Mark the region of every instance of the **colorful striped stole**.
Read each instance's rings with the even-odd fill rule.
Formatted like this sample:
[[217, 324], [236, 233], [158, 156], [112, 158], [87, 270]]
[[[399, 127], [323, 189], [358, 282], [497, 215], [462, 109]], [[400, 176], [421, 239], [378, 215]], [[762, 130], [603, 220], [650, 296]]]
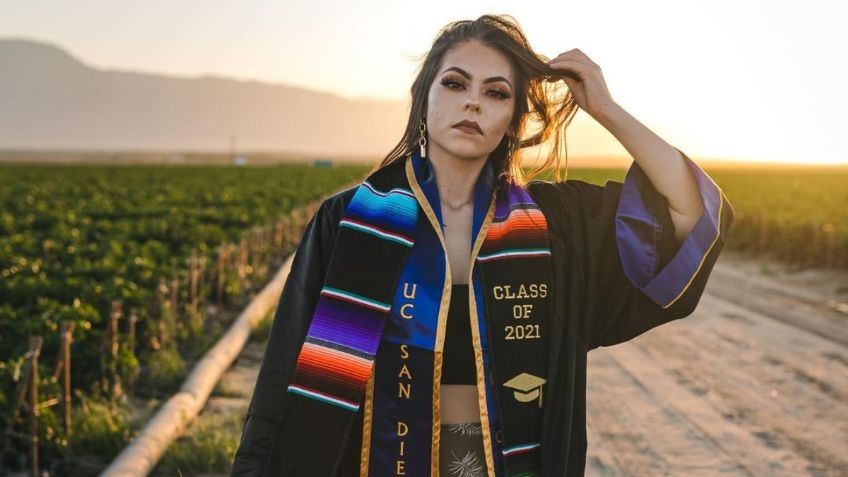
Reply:
[[[418, 259], [409, 261], [420, 233], [439, 234], [441, 229], [411, 170], [423, 159], [412, 154], [372, 173], [357, 189], [340, 219], [335, 246], [321, 292], [291, 379], [277, 439], [283, 439], [284, 456], [275, 456], [271, 470], [282, 475], [336, 476], [342, 451], [363, 404], [374, 405], [368, 384], [384, 390], [381, 378], [374, 375], [375, 361], [393, 364], [391, 358], [376, 359], [391, 313], [398, 311], [400, 276], [415, 276], [418, 267], [431, 267], [436, 263], [425, 259], [445, 250], [415, 248]], [[485, 384], [478, 384], [482, 406], [489, 410], [486, 425], [487, 466], [494, 476], [538, 476], [543, 390], [547, 374], [547, 329], [550, 312], [551, 263], [546, 219], [525, 189], [505, 180], [502, 187], [496, 187], [472, 254], [474, 270], [480, 277], [470, 310], [476, 345], [484, 349], [482, 361], [478, 360], [478, 375], [486, 375]], [[389, 406], [382, 404], [367, 408], [365, 425], [402, 418], [413, 428], [429, 429], [432, 410], [401, 399]], [[426, 368], [434, 380], [441, 377], [441, 353], [417, 348], [417, 370]], [[369, 449], [374, 466], [369, 469], [368, 452], [363, 452], [362, 476], [388, 475], [388, 459], [377, 458], [389, 449]], [[428, 475], [438, 475], [436, 455], [418, 452], [418, 461], [411, 455], [407, 475], [419, 475], [417, 469], [429, 468]], [[418, 327], [400, 335], [420, 333], [423, 323], [443, 323], [447, 309], [436, 307], [439, 312], [417, 324], [410, 320], [394, 320], [392, 326]], [[421, 447], [438, 442], [437, 425]], [[436, 287], [435, 296], [441, 295], [443, 283], [426, 283], [422, 280], [415, 283]], [[364, 433], [363, 449], [368, 449], [370, 432]]]

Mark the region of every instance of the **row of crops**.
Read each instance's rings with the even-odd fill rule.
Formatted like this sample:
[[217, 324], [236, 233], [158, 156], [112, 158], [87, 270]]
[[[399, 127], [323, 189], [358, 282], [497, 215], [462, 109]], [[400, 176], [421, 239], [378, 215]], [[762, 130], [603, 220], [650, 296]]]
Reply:
[[[71, 426], [62, 403], [66, 371], [76, 408], [133, 396], [152, 398], [174, 391], [188, 361], [200, 355], [255, 290], [262, 286], [271, 266], [282, 261], [295, 245], [310, 213], [302, 208], [331, 191], [351, 183], [363, 174], [363, 166], [322, 169], [296, 165], [273, 167], [188, 167], [0, 166], [0, 410], [0, 471], [26, 468], [33, 452], [39, 452], [42, 469], [90, 450], [105, 429], [86, 430], [86, 417]], [[29, 422], [35, 408], [38, 418], [39, 448], [32, 447]], [[69, 327], [73, 346], [66, 346]]]
[[729, 246], [734, 249], [769, 257], [801, 267], [818, 267], [848, 269], [848, 167], [787, 168], [783, 167], [770, 169], [761, 168], [744, 170], [726, 169], [714, 171], [712, 175], [731, 200], [737, 213]]

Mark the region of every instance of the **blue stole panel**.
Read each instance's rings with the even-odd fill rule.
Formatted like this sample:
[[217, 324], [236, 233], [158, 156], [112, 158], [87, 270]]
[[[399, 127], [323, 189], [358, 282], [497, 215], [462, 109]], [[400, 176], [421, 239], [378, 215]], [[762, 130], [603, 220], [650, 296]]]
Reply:
[[[400, 274], [392, 307], [377, 354], [372, 378], [369, 382], [364, 405], [365, 421], [363, 428], [362, 476], [404, 475], [409, 476], [430, 476], [433, 469], [438, 469], [438, 437], [433, 437], [441, 428], [435, 418], [438, 397], [434, 394], [438, 388], [434, 370], [440, 312], [445, 326], [450, 286], [447, 281], [445, 251], [436, 232], [422, 209], [415, 243]], [[472, 287], [478, 318], [479, 333], [483, 356], [486, 396], [479, 401], [488, 413], [488, 432], [493, 436], [499, 431], [498, 412], [490, 376], [490, 360], [486, 326], [483, 284], [476, 267], [472, 262]], [[472, 246], [483, 224], [492, 199], [494, 176], [491, 166], [487, 161], [474, 186], [474, 208], [470, 240]], [[429, 160], [421, 158], [416, 151], [411, 158], [416, 180], [440, 225], [442, 217], [435, 173]], [[489, 454], [500, 477], [503, 466], [501, 449], [496, 439], [486, 439], [491, 441]]]

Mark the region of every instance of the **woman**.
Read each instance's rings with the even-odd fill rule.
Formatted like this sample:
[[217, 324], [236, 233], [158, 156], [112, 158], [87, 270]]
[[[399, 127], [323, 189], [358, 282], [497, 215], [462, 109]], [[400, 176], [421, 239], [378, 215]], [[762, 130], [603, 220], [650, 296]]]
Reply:
[[[611, 100], [599, 67], [577, 48], [549, 61], [532, 51], [518, 26], [507, 17], [489, 16], [448, 24], [434, 42], [413, 85], [411, 113], [403, 139], [361, 184], [327, 198], [306, 228], [281, 297], [231, 475], [329, 476], [432, 476], [583, 475], [586, 455], [585, 410], [586, 353], [591, 349], [623, 342], [663, 323], [689, 315], [697, 304], [732, 219], [732, 210], [718, 187], [687, 157], [655, 135]], [[624, 182], [602, 186], [559, 178], [559, 141], [578, 106], [606, 127], [635, 159]], [[555, 168], [555, 182], [524, 179], [518, 150], [551, 140], [554, 146], [541, 170]], [[547, 90], [562, 78], [570, 92], [558, 100]], [[525, 134], [531, 117], [541, 125], [536, 134]]]

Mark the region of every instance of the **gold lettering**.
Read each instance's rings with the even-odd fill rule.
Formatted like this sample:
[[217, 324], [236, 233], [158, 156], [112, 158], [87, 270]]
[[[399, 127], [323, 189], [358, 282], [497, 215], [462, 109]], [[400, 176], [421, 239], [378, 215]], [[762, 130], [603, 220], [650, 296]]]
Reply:
[[407, 348], [408, 345], [406, 344], [402, 344], [400, 345], [401, 353], [401, 357], [402, 359], [406, 359], [410, 356], [409, 355]]
[[406, 309], [408, 308], [412, 309], [414, 304], [408, 303], [407, 304], [403, 304], [400, 308], [400, 314], [402, 318], [407, 319], [413, 319], [413, 316], [411, 312], [407, 313]]
[[518, 293], [516, 297], [519, 298], [528, 298], [527, 292], [526, 292], [524, 284], [521, 284], [519, 288], [519, 289]]
[[529, 284], [518, 284], [518, 289], [514, 292], [511, 285], [497, 285], [492, 287], [493, 295], [495, 300], [511, 299], [539, 298], [543, 298], [547, 296], [547, 284], [541, 283], [533, 283]]
[[410, 399], [411, 383], [398, 383], [399, 387], [399, 392], [398, 397], [403, 397], [407, 399]]
[[405, 375], [406, 375], [407, 378], [412, 379], [412, 377], [406, 364], [403, 364], [402, 368], [398, 376], [399, 378]]
[[540, 328], [538, 324], [528, 324], [526, 325], [506, 325], [504, 328], [506, 335], [503, 339], [507, 340], [541, 338]]
[[522, 319], [529, 318], [532, 310], [533, 306], [532, 304], [516, 304], [512, 306], [513, 314], [514, 319]]
[[401, 440], [400, 443], [400, 455], [403, 456], [404, 454], [404, 449], [405, 441]]
[[412, 288], [410, 292], [409, 289], [409, 283], [405, 282], [404, 285], [404, 289], [403, 294], [404, 298], [413, 299], [415, 298], [416, 288], [417, 290], [417, 284], [412, 283]]
[[398, 460], [397, 462], [396, 475], [405, 475], [405, 472], [404, 467], [405, 461], [402, 460]]
[[402, 421], [397, 421], [397, 434], [399, 437], [407, 435], [408, 431], [408, 426]]

